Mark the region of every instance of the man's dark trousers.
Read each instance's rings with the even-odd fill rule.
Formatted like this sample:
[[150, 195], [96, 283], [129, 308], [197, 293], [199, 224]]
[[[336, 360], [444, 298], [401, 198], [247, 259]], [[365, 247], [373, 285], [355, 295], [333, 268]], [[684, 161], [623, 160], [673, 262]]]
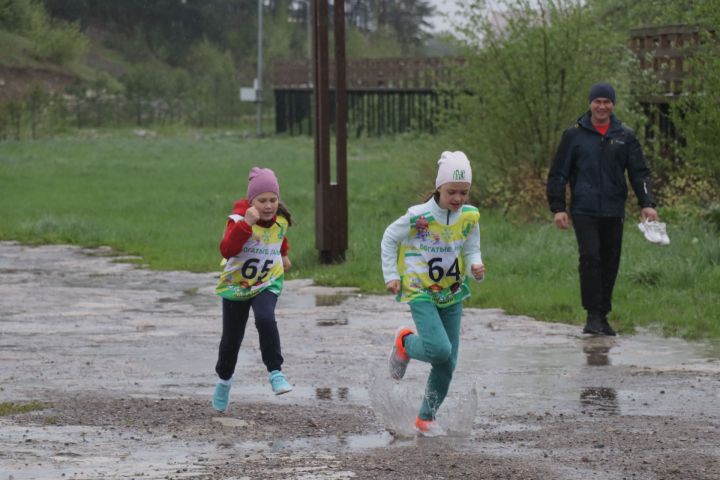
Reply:
[[572, 217], [579, 250], [579, 271], [582, 303], [585, 310], [590, 314], [598, 314], [605, 316], [612, 310], [612, 294], [619, 267], [621, 253], [623, 230], [623, 217], [602, 217], [574, 214]]

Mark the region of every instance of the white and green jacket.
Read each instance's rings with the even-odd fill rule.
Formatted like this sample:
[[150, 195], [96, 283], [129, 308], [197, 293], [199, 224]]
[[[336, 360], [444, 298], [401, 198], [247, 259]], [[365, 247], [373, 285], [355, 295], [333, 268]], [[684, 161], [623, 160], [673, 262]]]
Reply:
[[442, 308], [459, 302], [470, 295], [467, 278], [472, 278], [471, 265], [482, 263], [480, 248], [479, 219], [478, 209], [467, 204], [456, 212], [440, 208], [432, 197], [428, 202], [411, 207], [407, 213], [386, 228], [381, 244], [382, 267], [385, 283], [395, 280], [400, 280], [402, 288], [397, 300], [406, 302], [419, 301], [430, 301]]

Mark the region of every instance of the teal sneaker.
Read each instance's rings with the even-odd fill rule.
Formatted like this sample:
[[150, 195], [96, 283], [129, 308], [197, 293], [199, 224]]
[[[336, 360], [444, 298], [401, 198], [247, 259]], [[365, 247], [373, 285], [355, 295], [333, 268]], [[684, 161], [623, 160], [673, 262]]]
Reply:
[[275, 370], [269, 373], [269, 381], [271, 385], [273, 391], [276, 395], [280, 395], [291, 391], [293, 387], [287, 380], [283, 373], [279, 370]]
[[229, 397], [231, 386], [231, 384], [227, 384], [219, 382], [216, 385], [215, 390], [212, 401], [212, 405], [215, 410], [219, 412], [224, 412], [227, 410], [229, 402]]

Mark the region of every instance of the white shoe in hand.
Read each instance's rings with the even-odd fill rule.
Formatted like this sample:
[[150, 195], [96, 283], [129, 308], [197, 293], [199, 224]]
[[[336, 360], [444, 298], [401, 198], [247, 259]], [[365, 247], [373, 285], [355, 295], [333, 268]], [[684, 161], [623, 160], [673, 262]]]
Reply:
[[648, 241], [658, 244], [665, 245], [670, 245], [670, 240], [666, 230], [666, 223], [646, 220], [638, 224], [638, 227]]

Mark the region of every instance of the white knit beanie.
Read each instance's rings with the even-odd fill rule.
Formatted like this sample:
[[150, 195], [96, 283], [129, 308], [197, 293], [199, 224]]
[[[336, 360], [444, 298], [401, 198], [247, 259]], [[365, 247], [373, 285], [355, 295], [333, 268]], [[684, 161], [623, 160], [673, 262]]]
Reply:
[[436, 180], [436, 189], [445, 183], [454, 182], [459, 182], [472, 183], [472, 172], [469, 160], [465, 154], [461, 151], [450, 152], [445, 150], [438, 161], [439, 168]]

